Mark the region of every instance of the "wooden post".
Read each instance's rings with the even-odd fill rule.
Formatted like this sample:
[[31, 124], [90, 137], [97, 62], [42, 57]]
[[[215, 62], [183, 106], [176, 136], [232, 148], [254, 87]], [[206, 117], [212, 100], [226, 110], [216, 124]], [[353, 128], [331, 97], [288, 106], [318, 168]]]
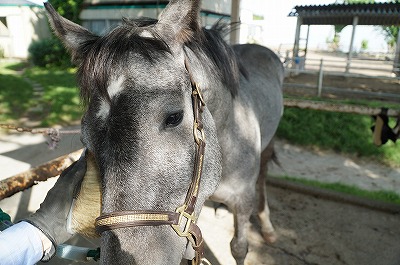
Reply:
[[[294, 108], [315, 110], [324, 111], [336, 112], [345, 113], [349, 113], [369, 116], [378, 114], [381, 112], [381, 108], [378, 108], [363, 106], [336, 103], [320, 101], [307, 100], [299, 99], [295, 99], [285, 98], [284, 103], [285, 109], [290, 107]], [[389, 109], [387, 115], [387, 116], [392, 117], [398, 117], [399, 113], [399, 110]]]
[[350, 67], [352, 56], [353, 50], [353, 46], [355, 34], [356, 27], [358, 24], [358, 16], [354, 16], [356, 17], [353, 17], [353, 26], [351, 40], [348, 55], [347, 60], [345, 73], [349, 73]]
[[18, 192], [29, 188], [36, 184], [39, 181], [45, 181], [49, 178], [57, 176], [64, 170], [80, 157], [83, 149], [74, 152], [60, 157], [34, 168], [0, 181], [0, 200], [11, 196]]
[[318, 89], [317, 96], [320, 97], [321, 97], [322, 92], [323, 76], [323, 60], [321, 57], [320, 64], [320, 68], [319, 72], [318, 83], [317, 85]]

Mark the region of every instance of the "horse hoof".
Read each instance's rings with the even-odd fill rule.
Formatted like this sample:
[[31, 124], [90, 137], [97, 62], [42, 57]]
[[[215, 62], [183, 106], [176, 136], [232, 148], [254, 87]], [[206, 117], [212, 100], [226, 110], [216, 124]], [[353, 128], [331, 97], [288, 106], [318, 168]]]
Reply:
[[266, 243], [271, 244], [275, 243], [277, 241], [278, 237], [275, 231], [271, 231], [267, 232], [262, 232], [262, 234], [263, 238]]

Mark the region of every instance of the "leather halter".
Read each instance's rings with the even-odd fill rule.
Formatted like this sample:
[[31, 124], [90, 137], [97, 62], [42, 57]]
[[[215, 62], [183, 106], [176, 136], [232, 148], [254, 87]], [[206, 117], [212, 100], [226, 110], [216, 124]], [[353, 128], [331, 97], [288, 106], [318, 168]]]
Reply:
[[192, 88], [192, 100], [194, 116], [193, 134], [196, 145], [196, 150], [193, 176], [184, 204], [178, 207], [175, 212], [169, 211], [158, 211], [148, 210], [128, 211], [114, 212], [102, 215], [97, 218], [95, 224], [97, 233], [101, 234], [104, 231], [121, 228], [141, 226], [149, 226], [170, 225], [180, 237], [185, 237], [190, 241], [195, 252], [195, 256], [191, 263], [195, 265], [201, 264], [202, 261], [209, 262], [204, 258], [204, 243], [200, 229], [196, 224], [196, 217], [194, 211], [199, 191], [200, 180], [202, 174], [205, 144], [205, 137], [202, 120], [202, 114], [205, 103], [201, 94], [199, 86], [193, 79], [185, 59], [185, 65], [189, 75]]

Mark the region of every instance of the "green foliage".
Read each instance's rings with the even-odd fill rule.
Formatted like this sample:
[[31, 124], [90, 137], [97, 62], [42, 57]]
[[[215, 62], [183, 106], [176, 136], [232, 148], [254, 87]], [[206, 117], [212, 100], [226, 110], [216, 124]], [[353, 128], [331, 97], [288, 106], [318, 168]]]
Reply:
[[361, 42], [361, 50], [365, 51], [366, 50], [368, 49], [368, 40], [363, 39]]
[[347, 194], [353, 195], [370, 199], [392, 203], [400, 204], [400, 195], [392, 191], [387, 191], [383, 190], [377, 191], [369, 191], [361, 189], [355, 186], [346, 185], [338, 182], [332, 183], [324, 183], [317, 181], [313, 180], [309, 180], [293, 177], [286, 176], [285, 179], [310, 186], [331, 190]]
[[388, 42], [389, 47], [394, 48], [396, 44], [399, 32], [400, 27], [396, 26], [381, 26], [382, 31], [385, 37], [387, 44]]
[[351, 4], [372, 4], [376, 2], [373, 0], [344, 0], [344, 3]]
[[79, 13], [80, 13], [83, 0], [49, 0], [49, 1], [53, 6], [58, 13], [64, 17], [76, 23], [80, 23], [79, 17]]
[[60, 40], [56, 38], [51, 38], [49, 39], [43, 39], [38, 41], [32, 42], [28, 49], [30, 59], [34, 65], [42, 67], [52, 67], [56, 66], [63, 67], [71, 67], [70, 57]]
[[380, 147], [376, 147], [372, 141], [372, 133], [370, 128], [373, 124], [371, 117], [354, 114], [309, 110], [290, 108], [286, 108], [283, 117], [277, 132], [278, 137], [286, 139], [295, 144], [309, 146], [313, 146], [325, 149], [329, 149], [362, 157], [369, 157], [387, 164], [400, 165], [400, 149], [394, 144], [390, 142]]

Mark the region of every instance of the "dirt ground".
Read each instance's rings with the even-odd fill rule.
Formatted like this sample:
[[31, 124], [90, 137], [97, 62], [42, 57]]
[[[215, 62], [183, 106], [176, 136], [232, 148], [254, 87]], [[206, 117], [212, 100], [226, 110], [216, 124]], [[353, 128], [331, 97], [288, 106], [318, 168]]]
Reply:
[[[275, 187], [268, 187], [269, 200], [272, 220], [279, 236], [278, 241], [272, 245], [265, 244], [262, 239], [255, 224], [249, 224], [249, 252], [245, 264], [292, 265], [312, 264], [329, 265], [341, 264], [356, 265], [400, 265], [400, 215], [370, 210], [365, 208], [326, 200]], [[269, 172], [275, 176], [287, 174], [325, 181], [340, 181], [344, 183], [353, 184], [367, 189], [390, 188], [399, 192], [400, 174], [399, 169], [389, 168], [366, 161], [361, 161], [329, 152], [318, 152], [297, 147], [279, 140], [277, 146], [278, 152], [283, 168], [273, 166]], [[36, 136], [20, 135], [0, 135], [0, 179], [7, 177], [31, 166], [35, 166], [52, 158], [79, 148], [79, 137], [66, 135], [57, 151], [48, 151], [43, 139]], [[209, 203], [204, 207], [198, 223], [202, 230], [207, 247], [206, 256], [213, 264], [231, 265], [236, 263], [230, 253], [229, 243], [233, 235], [233, 216], [225, 210], [219, 208], [216, 213]], [[56, 180], [52, 179], [0, 202], [0, 208], [11, 214], [13, 220], [17, 220], [36, 210], [47, 192]], [[99, 241], [74, 237], [68, 243], [80, 246], [97, 247]], [[53, 259], [49, 264], [78, 264], [67, 260]]]
[[[268, 187], [271, 218], [279, 236], [278, 241], [272, 245], [265, 244], [256, 225], [250, 224], [248, 237], [250, 244], [246, 264], [285, 265], [303, 265], [307, 264], [330, 265], [340, 264], [357, 265], [400, 265], [400, 216], [371, 210], [346, 204], [343, 204], [317, 198], [278, 188]], [[206, 207], [203, 211], [199, 224], [202, 229], [207, 244], [212, 253], [207, 252], [207, 258], [214, 264], [234, 264], [234, 260], [229, 254], [229, 241], [233, 234], [233, 226], [232, 215], [226, 212], [221, 214], [217, 212], [217, 217], [213, 213], [213, 209]]]

